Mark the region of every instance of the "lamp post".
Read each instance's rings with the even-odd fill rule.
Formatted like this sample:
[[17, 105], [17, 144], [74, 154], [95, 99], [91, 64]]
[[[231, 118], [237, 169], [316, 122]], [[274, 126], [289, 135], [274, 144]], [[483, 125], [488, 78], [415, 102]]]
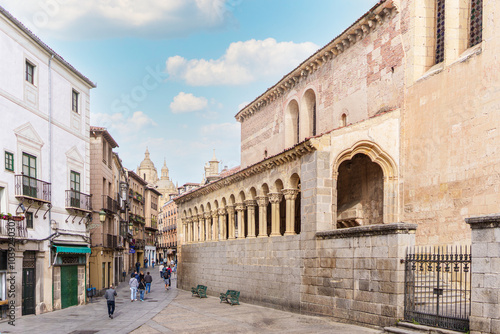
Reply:
[[105, 222], [106, 218], [106, 212], [103, 210], [102, 209], [99, 213], [99, 218], [101, 223]]

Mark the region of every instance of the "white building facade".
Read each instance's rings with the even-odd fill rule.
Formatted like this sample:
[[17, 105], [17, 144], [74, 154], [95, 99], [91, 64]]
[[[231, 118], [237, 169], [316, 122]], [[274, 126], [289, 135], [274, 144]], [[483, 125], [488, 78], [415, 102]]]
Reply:
[[[86, 303], [87, 257], [90, 252], [87, 226], [91, 211], [89, 154], [90, 90], [96, 86], [39, 39], [0, 6], [0, 107], [3, 128], [0, 132], [0, 146], [4, 160], [0, 169], [0, 210], [3, 215], [0, 228], [0, 304], [8, 300], [10, 311], [3, 306], [2, 316], [36, 314]], [[15, 298], [8, 298], [6, 276], [15, 276]], [[15, 243], [15, 250], [9, 249], [10, 243]]]

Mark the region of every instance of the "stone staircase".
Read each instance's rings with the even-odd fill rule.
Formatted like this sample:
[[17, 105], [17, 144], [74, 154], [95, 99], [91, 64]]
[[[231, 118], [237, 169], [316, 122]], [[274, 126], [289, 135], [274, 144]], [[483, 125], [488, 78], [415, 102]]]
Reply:
[[424, 334], [422, 333], [431, 334], [463, 334], [463, 332], [458, 332], [450, 330], [433, 327], [421, 325], [414, 324], [409, 322], [399, 321], [396, 326], [385, 327], [383, 333], [404, 334]]

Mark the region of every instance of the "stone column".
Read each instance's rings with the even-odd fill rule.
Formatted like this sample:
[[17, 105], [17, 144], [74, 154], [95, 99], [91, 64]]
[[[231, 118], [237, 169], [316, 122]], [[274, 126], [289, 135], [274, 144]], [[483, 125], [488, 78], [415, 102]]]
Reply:
[[220, 208], [219, 210], [218, 208], [219, 222], [219, 226], [220, 236], [219, 240], [226, 240], [226, 216], [227, 212], [226, 209], [222, 208]]
[[204, 222], [205, 230], [204, 237], [206, 241], [210, 241], [211, 239], [210, 221], [211, 219], [211, 212], [205, 212], [204, 215]]
[[272, 206], [271, 207], [271, 219], [272, 217], [271, 224], [271, 236], [280, 236], [280, 202], [282, 198], [282, 193], [269, 193], [268, 195]]
[[471, 240], [471, 300], [470, 333], [500, 333], [500, 286], [499, 282], [500, 262], [500, 214], [465, 219], [472, 229]]
[[193, 242], [198, 242], [199, 233], [198, 232], [198, 216], [193, 216]]
[[205, 214], [203, 213], [204, 214], [200, 214], [199, 220], [200, 224], [200, 241], [204, 242], [205, 240], [206, 242], [206, 231], [205, 227], [206, 225]]
[[282, 191], [285, 197], [286, 203], [286, 226], [285, 235], [295, 235], [295, 202], [297, 195], [300, 191], [297, 189], [285, 189]]
[[247, 200], [246, 199], [245, 204], [248, 210], [248, 222], [247, 220], [248, 228], [248, 238], [254, 238], [256, 237], [255, 224], [255, 208], [257, 204], [258, 203], [254, 200]]
[[192, 243], [194, 238], [193, 233], [194, 228], [193, 225], [193, 221], [192, 217], [188, 219], [188, 243]]
[[245, 229], [244, 213], [246, 209], [245, 205], [242, 203], [237, 203], [236, 206], [237, 217], [238, 223], [238, 238], [245, 238], [245, 233], [244, 235]]
[[264, 196], [257, 196], [256, 199], [257, 203], [259, 207], [259, 233], [258, 238], [267, 237], [267, 207], [269, 202], [268, 201], [268, 197]]
[[211, 214], [213, 227], [212, 236], [212, 240], [217, 241], [219, 241], [219, 225], [218, 214], [218, 210], [217, 209], [213, 210], [212, 211], [212, 216]]
[[235, 239], [235, 219], [234, 221], [235, 206], [231, 206], [231, 205], [226, 207], [226, 208], [229, 218], [228, 226], [229, 238], [227, 239], [231, 240]]

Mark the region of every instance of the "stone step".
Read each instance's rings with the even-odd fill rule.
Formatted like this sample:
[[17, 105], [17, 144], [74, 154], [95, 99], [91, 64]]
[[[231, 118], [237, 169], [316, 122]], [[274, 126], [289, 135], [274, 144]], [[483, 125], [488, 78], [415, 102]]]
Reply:
[[428, 326], [416, 324], [400, 321], [397, 326], [385, 327], [384, 329], [384, 333], [405, 334], [420, 334], [424, 333], [429, 334], [464, 334], [461, 332], [453, 331], [451, 330]]
[[398, 323], [398, 327], [410, 329], [416, 331], [420, 333], [424, 333], [443, 334], [463, 334], [463, 332], [459, 332], [446, 329], [442, 329], [440, 328], [423, 325], [406, 322], [402, 321]]
[[384, 333], [404, 334], [420, 334], [423, 332], [411, 330], [406, 328], [394, 327], [394, 326], [392, 327], [385, 327], [384, 329]]

